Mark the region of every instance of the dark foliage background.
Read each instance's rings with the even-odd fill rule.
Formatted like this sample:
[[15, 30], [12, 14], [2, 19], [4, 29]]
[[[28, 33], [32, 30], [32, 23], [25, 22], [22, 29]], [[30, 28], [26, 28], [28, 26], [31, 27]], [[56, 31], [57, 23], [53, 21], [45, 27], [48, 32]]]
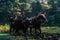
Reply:
[[[8, 25], [9, 21], [9, 18], [15, 13], [18, 15], [18, 19], [20, 20], [24, 18], [25, 17], [32, 17], [37, 15], [39, 11], [40, 12], [46, 12], [46, 16], [48, 20], [48, 21], [47, 25], [45, 22], [44, 26], [59, 26], [60, 28], [60, 0], [48, 0], [48, 2], [46, 3], [42, 2], [44, 1], [38, 0], [0, 0], [0, 24], [6, 24], [7, 23]], [[16, 9], [18, 12], [14, 12]]]

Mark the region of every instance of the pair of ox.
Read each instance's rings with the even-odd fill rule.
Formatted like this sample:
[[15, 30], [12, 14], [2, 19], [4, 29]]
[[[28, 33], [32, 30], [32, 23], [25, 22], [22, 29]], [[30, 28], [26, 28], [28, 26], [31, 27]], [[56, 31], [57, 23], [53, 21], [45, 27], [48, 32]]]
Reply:
[[[30, 33], [32, 33], [32, 28], [34, 28], [35, 29], [35, 33], [37, 33], [36, 29], [37, 30], [37, 28], [40, 32], [41, 35], [41, 23], [47, 22], [47, 20], [45, 14], [39, 13], [41, 14], [39, 14], [36, 16], [30, 19], [31, 18], [26, 18], [23, 20], [18, 20], [14, 21], [15, 23], [14, 22], [13, 27], [10, 27], [10, 31], [11, 33], [13, 28], [13, 32], [17, 34], [18, 34], [21, 29], [26, 36], [27, 29], [30, 28]], [[32, 25], [32, 27], [29, 26]]]

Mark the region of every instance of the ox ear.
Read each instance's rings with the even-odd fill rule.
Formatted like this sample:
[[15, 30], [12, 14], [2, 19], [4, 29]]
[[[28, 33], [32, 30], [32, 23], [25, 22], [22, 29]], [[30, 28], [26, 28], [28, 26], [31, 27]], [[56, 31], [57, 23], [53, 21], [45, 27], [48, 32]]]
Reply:
[[39, 12], [38, 16], [39, 15], [42, 14], [46, 15], [46, 12]]
[[42, 14], [42, 12], [38, 13], [41, 14]]
[[44, 15], [46, 15], [46, 12], [44, 12]]
[[41, 14], [41, 13], [42, 12], [38, 13]]
[[40, 15], [42, 13], [40, 12], [37, 14]]

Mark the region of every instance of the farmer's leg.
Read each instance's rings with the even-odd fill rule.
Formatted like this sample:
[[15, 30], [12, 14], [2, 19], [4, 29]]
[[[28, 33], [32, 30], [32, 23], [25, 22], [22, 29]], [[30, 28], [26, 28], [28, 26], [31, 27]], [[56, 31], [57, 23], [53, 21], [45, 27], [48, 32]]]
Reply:
[[13, 24], [10, 24], [10, 34], [12, 31]]

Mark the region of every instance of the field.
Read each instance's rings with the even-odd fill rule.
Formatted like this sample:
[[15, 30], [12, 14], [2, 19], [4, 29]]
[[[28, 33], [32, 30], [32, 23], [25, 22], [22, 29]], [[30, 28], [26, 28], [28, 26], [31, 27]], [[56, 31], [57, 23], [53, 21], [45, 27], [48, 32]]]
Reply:
[[[60, 28], [58, 27], [51, 27], [47, 26], [49, 27], [41, 27], [42, 32], [45, 36], [41, 38], [38, 36], [36, 39], [35, 36], [30, 35], [26, 38], [28, 38], [28, 40], [60, 40]], [[25, 40], [25, 37], [23, 36], [13, 36], [8, 33], [9, 31], [9, 25], [5, 24], [7, 25], [0, 25], [0, 40]]]

